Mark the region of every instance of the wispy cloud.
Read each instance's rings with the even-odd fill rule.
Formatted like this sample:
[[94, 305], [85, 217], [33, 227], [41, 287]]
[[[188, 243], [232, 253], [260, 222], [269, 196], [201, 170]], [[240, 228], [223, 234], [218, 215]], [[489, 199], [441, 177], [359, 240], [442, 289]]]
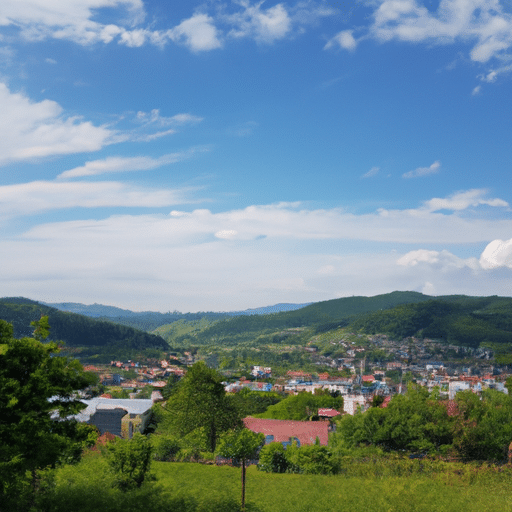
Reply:
[[500, 208], [508, 208], [509, 204], [505, 201], [499, 198], [488, 198], [488, 191], [485, 189], [471, 189], [471, 190], [459, 192], [453, 194], [445, 198], [434, 198], [425, 202], [424, 208], [430, 211], [448, 210], [455, 211], [460, 211], [468, 209], [470, 207], [477, 207], [483, 205]]
[[188, 203], [185, 190], [147, 188], [119, 182], [87, 182], [81, 181], [75, 182], [36, 181], [28, 183], [13, 185], [0, 186], [0, 216], [4, 218], [10, 218], [22, 215], [38, 214], [46, 211], [80, 207], [86, 208], [113, 207], [142, 207], [153, 208]]
[[57, 176], [58, 179], [65, 179], [90, 176], [97, 176], [103, 174], [136, 171], [145, 171], [176, 163], [190, 158], [199, 151], [206, 151], [207, 149], [203, 147], [201, 148], [192, 148], [187, 151], [177, 152], [164, 155], [158, 158], [153, 158], [145, 156], [129, 157], [109, 157], [105, 159], [89, 161], [83, 166], [78, 167], [65, 171]]
[[378, 174], [380, 170], [380, 167], [372, 167], [369, 171], [362, 175], [361, 178], [365, 178], [364, 179], [372, 177]]
[[420, 167], [414, 170], [407, 172], [402, 175], [403, 178], [410, 178], [421, 177], [429, 175], [438, 173], [441, 167], [441, 163], [438, 161], [436, 161], [428, 167]]

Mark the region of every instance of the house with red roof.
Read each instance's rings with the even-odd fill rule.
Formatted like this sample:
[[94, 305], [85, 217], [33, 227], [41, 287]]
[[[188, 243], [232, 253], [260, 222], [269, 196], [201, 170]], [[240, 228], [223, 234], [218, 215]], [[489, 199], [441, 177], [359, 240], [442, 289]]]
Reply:
[[328, 445], [328, 430], [329, 422], [323, 421], [299, 421], [255, 418], [251, 417], [246, 417], [243, 421], [245, 427], [254, 432], [265, 434], [265, 444], [272, 442], [280, 442], [286, 445], [293, 441], [297, 441], [298, 446], [315, 444], [317, 437], [322, 445]]

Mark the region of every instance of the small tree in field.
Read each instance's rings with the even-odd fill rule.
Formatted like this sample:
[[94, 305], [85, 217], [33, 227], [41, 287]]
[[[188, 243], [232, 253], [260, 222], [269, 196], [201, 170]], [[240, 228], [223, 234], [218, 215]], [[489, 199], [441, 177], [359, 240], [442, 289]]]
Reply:
[[131, 440], [122, 440], [118, 439], [107, 446], [109, 456], [108, 461], [116, 476], [116, 484], [121, 490], [125, 491], [141, 487], [149, 472], [152, 458], [152, 448], [149, 439], [140, 433], [136, 433]]
[[217, 452], [219, 456], [235, 459], [241, 462], [241, 480], [242, 484], [241, 503], [242, 511], [245, 511], [245, 491], [246, 469], [246, 461], [256, 456], [258, 450], [264, 443], [265, 436], [261, 433], [255, 433], [248, 429], [244, 428], [232, 431], [225, 434], [220, 438], [218, 445]]

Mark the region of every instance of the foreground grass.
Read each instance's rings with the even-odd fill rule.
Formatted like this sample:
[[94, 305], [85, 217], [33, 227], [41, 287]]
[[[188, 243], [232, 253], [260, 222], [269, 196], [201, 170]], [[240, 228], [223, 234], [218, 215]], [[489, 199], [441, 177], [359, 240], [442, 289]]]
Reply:
[[[512, 476], [509, 471], [479, 470], [470, 466], [444, 465], [442, 470], [404, 476], [385, 475], [375, 462], [369, 461], [341, 475], [333, 476], [261, 473], [253, 466], [247, 470], [247, 512], [283, 512], [350, 511], [357, 509], [367, 512], [461, 512], [479, 512], [483, 510], [512, 510]], [[225, 466], [219, 467], [188, 463], [154, 463], [153, 470], [156, 480], [146, 484], [140, 489], [124, 494], [112, 487], [112, 478], [104, 460], [97, 455], [87, 457], [78, 465], [61, 468], [56, 472], [53, 482], [47, 485], [40, 507], [45, 512], [73, 511], [122, 512], [140, 511], [142, 503], [145, 509], [154, 511], [205, 512], [234, 512], [239, 510], [240, 490], [240, 469]]]

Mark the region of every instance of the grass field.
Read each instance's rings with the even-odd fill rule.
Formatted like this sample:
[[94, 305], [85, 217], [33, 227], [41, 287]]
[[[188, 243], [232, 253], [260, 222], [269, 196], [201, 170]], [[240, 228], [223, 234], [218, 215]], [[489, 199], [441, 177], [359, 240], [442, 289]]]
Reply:
[[[333, 476], [289, 474], [269, 474], [258, 471], [253, 465], [248, 469], [246, 499], [248, 512], [315, 512], [319, 511], [340, 512], [359, 510], [366, 512], [471, 512], [512, 510], [512, 474], [510, 470], [500, 471], [494, 468], [481, 470], [473, 466], [444, 465], [443, 470], [399, 476], [385, 475], [373, 462], [368, 462], [352, 471], [356, 476], [339, 475]], [[142, 508], [156, 512], [234, 512], [239, 510], [240, 494], [240, 469], [226, 466], [219, 467], [190, 463], [173, 463], [155, 462], [152, 469], [156, 479], [137, 490], [124, 494], [112, 487], [112, 478], [103, 457], [87, 456], [78, 466], [67, 466], [58, 470], [41, 503], [41, 510], [47, 512], [73, 511], [120, 512], [138, 511]]]

